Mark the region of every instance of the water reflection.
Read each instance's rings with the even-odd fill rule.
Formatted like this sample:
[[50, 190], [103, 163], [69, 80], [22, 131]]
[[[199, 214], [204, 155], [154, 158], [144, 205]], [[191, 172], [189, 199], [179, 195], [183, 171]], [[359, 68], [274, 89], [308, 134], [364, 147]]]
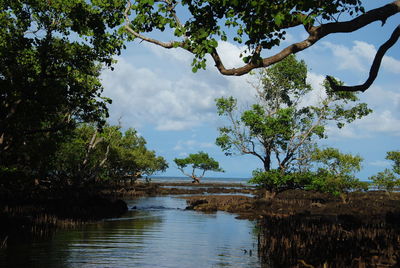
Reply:
[[[187, 201], [171, 197], [148, 197], [129, 202], [130, 211], [122, 217], [84, 226], [80, 229], [57, 232], [51, 240], [9, 247], [0, 252], [0, 267], [61, 267], [192, 267], [266, 267], [270, 268], [283, 267], [399, 267], [400, 259], [400, 227], [386, 224], [365, 225], [355, 222], [348, 224], [349, 220], [318, 218], [293, 217], [280, 219], [276, 218], [267, 218], [260, 230], [259, 243], [257, 248], [257, 234], [252, 222], [244, 220], [236, 220], [233, 215], [225, 213], [207, 214], [184, 210]], [[260, 264], [259, 256], [263, 264]]]
[[27, 245], [14, 246], [0, 252], [0, 267], [260, 267], [256, 254], [249, 254], [250, 250], [256, 251], [256, 237], [252, 232], [254, 225], [251, 221], [236, 220], [233, 215], [224, 213], [206, 214], [190, 211], [185, 211], [186, 201], [170, 197], [151, 197], [129, 202], [129, 207], [137, 207], [121, 218], [108, 220], [100, 223], [88, 225], [78, 230], [60, 231], [50, 240]]
[[267, 218], [264, 222], [260, 234], [259, 254], [265, 267], [321, 267], [325, 268], [336, 267], [357, 267], [361, 268], [372, 267], [400, 267], [400, 226], [389, 225], [384, 223], [378, 224], [362, 224], [359, 222], [352, 222], [347, 219], [308, 218], [304, 217], [290, 217], [281, 219], [275, 218]]

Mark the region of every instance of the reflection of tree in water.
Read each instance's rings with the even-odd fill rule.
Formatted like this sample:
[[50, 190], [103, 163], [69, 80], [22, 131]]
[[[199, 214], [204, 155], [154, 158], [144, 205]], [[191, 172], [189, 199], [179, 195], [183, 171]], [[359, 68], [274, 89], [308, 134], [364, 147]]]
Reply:
[[398, 267], [400, 264], [400, 226], [391, 226], [385, 223], [377, 224], [343, 223], [343, 221], [323, 219], [311, 219], [297, 216], [284, 218], [270, 217], [266, 218], [262, 224], [259, 236], [259, 255], [263, 264], [267, 267], [321, 267], [325, 268], [342, 267]]

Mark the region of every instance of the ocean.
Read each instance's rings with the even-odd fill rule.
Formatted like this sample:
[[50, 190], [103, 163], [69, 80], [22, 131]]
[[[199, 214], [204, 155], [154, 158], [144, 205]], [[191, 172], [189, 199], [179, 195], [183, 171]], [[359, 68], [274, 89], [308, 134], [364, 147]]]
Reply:
[[[201, 181], [201, 182], [208, 183], [236, 183], [247, 184], [250, 178], [225, 178], [217, 177], [219, 178], [213, 177], [204, 177]], [[164, 176], [151, 176], [150, 178], [152, 182], [191, 182], [191, 179], [188, 177], [177, 177], [179, 176], [174, 177]]]

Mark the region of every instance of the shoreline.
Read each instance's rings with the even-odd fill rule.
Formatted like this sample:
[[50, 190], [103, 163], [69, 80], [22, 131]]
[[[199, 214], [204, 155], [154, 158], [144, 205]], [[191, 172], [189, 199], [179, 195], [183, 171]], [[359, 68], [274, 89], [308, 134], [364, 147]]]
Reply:
[[349, 193], [349, 202], [343, 203], [339, 197], [323, 193], [299, 190], [293, 190], [280, 193], [272, 201], [256, 197], [261, 196], [261, 192], [253, 186], [236, 183], [209, 182], [197, 184], [189, 182], [137, 182], [133, 184], [118, 186], [118, 191], [105, 191], [99, 196], [77, 196], [73, 198], [65, 196], [55, 199], [50, 199], [43, 203], [36, 202], [14, 205], [2, 203], [0, 212], [1, 224], [0, 241], [2, 245], [13, 240], [13, 236], [20, 234], [29, 239], [37, 234], [48, 234], [58, 228], [69, 228], [90, 222], [116, 216], [121, 215], [128, 209], [124, 200], [134, 199], [145, 196], [172, 196], [186, 200], [188, 209], [209, 213], [223, 211], [235, 214], [241, 219], [257, 220], [294, 218], [306, 220], [313, 219], [323, 219], [329, 221], [350, 224], [389, 224], [399, 226], [400, 220], [400, 192], [394, 192], [389, 195], [384, 192], [377, 191]]
[[[205, 189], [206, 185], [197, 185], [192, 187], [204, 192], [197, 194], [195, 190], [171, 188], [167, 189], [161, 188], [162, 195], [167, 194], [175, 195], [178, 191], [177, 197], [187, 200], [188, 205], [188, 209], [210, 213], [211, 212], [222, 211], [237, 214], [239, 218], [254, 220], [269, 217], [286, 218], [290, 217], [323, 218], [345, 222], [375, 224], [383, 223], [396, 224], [400, 223], [400, 192], [394, 192], [390, 194], [383, 191], [353, 192], [348, 194], [348, 201], [345, 203], [338, 197], [329, 194], [312, 191], [298, 190], [290, 190], [279, 194], [272, 200], [267, 200], [257, 197], [261, 192], [254, 187], [235, 185], [236, 188], [228, 188], [233, 186], [220, 183], [213, 183], [206, 186], [211, 188]], [[173, 183], [168, 186], [187, 186], [188, 184]], [[184, 194], [191, 195], [178, 197]], [[162, 184], [163, 187], [168, 184]]]

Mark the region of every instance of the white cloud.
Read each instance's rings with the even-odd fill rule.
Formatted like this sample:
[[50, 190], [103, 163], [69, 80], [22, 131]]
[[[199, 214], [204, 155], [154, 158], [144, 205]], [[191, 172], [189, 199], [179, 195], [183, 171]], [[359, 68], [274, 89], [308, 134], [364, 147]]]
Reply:
[[[353, 46], [349, 48], [343, 45], [339, 45], [329, 42], [322, 42], [323, 47], [330, 49], [336, 58], [339, 69], [344, 70], [348, 70], [365, 72], [369, 70], [377, 51], [375, 46], [362, 41], [353, 41]], [[384, 56], [382, 62], [382, 67], [385, 71], [397, 74], [400, 74], [400, 61], [392, 57], [388, 56]]]
[[[244, 46], [240, 47], [236, 45], [226, 41], [219, 41], [218, 44], [217, 50], [226, 68], [232, 68], [240, 66], [244, 64], [242, 59], [240, 57], [241, 53], [243, 56], [248, 55], [245, 53], [246, 47]], [[168, 58], [168, 60], [175, 60], [189, 65], [185, 66], [190, 69], [190, 64], [194, 57], [191, 53], [181, 48], [166, 49], [161, 47], [154, 44], [145, 43], [144, 46], [150, 50], [152, 54], [158, 57], [163, 58]], [[209, 64], [208, 68], [214, 68], [215, 70], [213, 59], [209, 56], [207, 56], [207, 60]]]
[[395, 116], [392, 111], [386, 110], [381, 111], [376, 111], [369, 115], [361, 119], [359, 119], [347, 125], [340, 129], [333, 125], [328, 126], [328, 136], [335, 139], [340, 138], [360, 138], [371, 137], [377, 135], [400, 136], [400, 118]]
[[105, 89], [104, 95], [113, 99], [113, 104], [111, 110], [111, 116], [114, 120], [118, 117], [122, 116], [122, 121], [128, 121], [130, 126], [140, 126], [146, 124], [151, 124], [160, 130], [180, 130], [189, 128], [200, 124], [205, 121], [209, 120], [215, 115], [214, 100], [220, 90], [218, 87], [214, 88], [205, 82], [197, 81], [190, 77], [182, 77], [175, 81], [166, 77], [157, 71], [144, 68], [138, 68], [121, 58], [120, 59], [113, 72], [107, 70], [102, 75], [103, 82]]
[[376, 53], [376, 49], [375, 49], [374, 45], [366, 43], [366, 42], [356, 40], [356, 41], [353, 42], [354, 44], [353, 48], [348, 50], [357, 55], [361, 57], [372, 61], [373, 60]]
[[366, 118], [360, 120], [357, 124], [360, 129], [366, 130], [370, 132], [383, 133], [389, 134], [395, 136], [400, 136], [400, 119], [394, 115], [390, 110], [384, 110], [378, 113], [374, 113]]
[[324, 88], [322, 84], [325, 78], [324, 76], [312, 72], [308, 72], [307, 75], [307, 83], [308, 83], [312, 86], [313, 90], [306, 95], [303, 99], [302, 103], [299, 105], [304, 106], [315, 105], [325, 98], [327, 96]]
[[196, 125], [196, 123], [195, 122], [182, 120], [180, 121], [176, 119], [174, 120], [170, 120], [166, 119], [163, 123], [157, 125], [156, 129], [162, 131], [176, 131], [185, 130], [190, 128]]
[[326, 128], [328, 137], [335, 140], [345, 138], [351, 139], [358, 138], [362, 138], [366, 137], [366, 135], [362, 133], [359, 132], [357, 128], [354, 127], [354, 125], [347, 125], [339, 129], [336, 125], [332, 124], [329, 124]]
[[373, 85], [372, 87], [368, 89], [365, 93], [359, 95], [362, 101], [364, 101], [368, 103], [374, 110], [377, 109], [382, 109], [382, 107], [386, 109], [390, 108], [394, 111], [398, 112], [400, 117], [400, 92], [396, 92], [388, 89], [385, 89], [377, 85]]
[[362, 61], [359, 54], [355, 53], [352, 49], [350, 49], [343, 45], [340, 45], [334, 44], [330, 42], [323, 42], [322, 44], [327, 48], [331, 50], [333, 54], [336, 58], [338, 64], [338, 68], [341, 70], [352, 70], [364, 72], [367, 70], [366, 66]]
[[400, 92], [396, 92], [385, 89], [375, 85], [373, 86], [364, 93], [360, 94], [361, 100], [367, 103], [369, 107], [373, 110], [373, 113], [366, 117], [356, 122], [355, 125], [363, 131], [367, 131], [373, 133], [384, 133], [395, 136], [400, 136]]
[[[361, 102], [365, 102], [374, 111], [371, 114], [361, 119], [356, 120], [339, 130], [335, 125], [331, 124], [327, 127], [329, 137], [334, 139], [349, 138], [357, 138], [370, 137], [378, 135], [400, 136], [400, 92], [394, 91], [399, 88], [396, 86], [392, 86], [393, 90], [376, 85], [372, 85], [366, 92], [358, 94]], [[310, 93], [304, 105], [309, 105], [314, 103], [325, 96], [323, 88], [321, 84], [324, 79], [324, 76], [311, 72], [308, 73], [307, 81], [317, 90]], [[364, 54], [370, 53], [373, 47], [360, 41], [357, 45]]]
[[[195, 74], [191, 73], [190, 62], [191, 55], [185, 51], [177, 49], [169, 50], [148, 44], [145, 49], [149, 52], [148, 59], [157, 62], [153, 57], [168, 57], [168, 64], [159, 65], [155, 68], [139, 68], [121, 57], [113, 72], [106, 70], [102, 75], [105, 88], [104, 95], [113, 99], [113, 104], [110, 110], [111, 119], [115, 121], [121, 116], [124, 125], [138, 128], [145, 125], [152, 125], [155, 129], [164, 131], [192, 129], [202, 125], [214, 126], [218, 125], [214, 99], [223, 96], [234, 96], [240, 101], [239, 106], [245, 106], [254, 102], [255, 91], [248, 83], [254, 77], [247, 75], [238, 77], [222, 76], [214, 66], [209, 66], [206, 71], [201, 70]], [[363, 119], [359, 120], [340, 130], [334, 127], [329, 128], [330, 137], [356, 137], [370, 135], [370, 133], [387, 133], [391, 135], [400, 136], [400, 93], [389, 91], [375, 86], [362, 95], [362, 101], [366, 102], [374, 109], [375, 113]], [[336, 53], [342, 57], [343, 61], [351, 54], [355, 57], [356, 65], [362, 66], [364, 60], [373, 53], [374, 47], [364, 42], [355, 41], [352, 49], [325, 42], [326, 46], [333, 49], [339, 47]], [[244, 49], [227, 42], [220, 42], [218, 49], [222, 58], [226, 63], [227, 68], [240, 66], [242, 62], [239, 56]], [[307, 97], [304, 105], [314, 104], [326, 96], [322, 84], [324, 76], [310, 71], [306, 80], [315, 88]], [[349, 61], [343, 65], [349, 68], [352, 63]], [[390, 62], [391, 58], [385, 61]], [[159, 62], [167, 62], [163, 60]]]
[[151, 53], [159, 57], [164, 58], [168, 58], [169, 60], [173, 59], [186, 64], [189, 64], [188, 67], [190, 67], [190, 63], [193, 59], [193, 55], [189, 52], [181, 48], [176, 48], [166, 49], [154, 44], [143, 42], [143, 46], [147, 48], [151, 51]]
[[382, 61], [382, 65], [386, 70], [396, 74], [400, 74], [400, 61], [393, 58], [392, 57], [384, 56], [383, 60]]
[[196, 150], [201, 149], [214, 147], [215, 146], [213, 143], [207, 142], [201, 142], [194, 140], [187, 140], [185, 141], [179, 140], [175, 147], [174, 146], [174, 150], [179, 151], [188, 151], [196, 149]]
[[221, 59], [224, 64], [225, 68], [234, 68], [240, 66], [242, 66], [244, 63], [240, 55], [244, 56], [249, 55], [245, 53], [246, 48], [247, 47], [243, 46], [240, 47], [229, 42], [223, 41], [219, 41], [218, 44], [217, 50], [220, 55]]
[[357, 139], [371, 137], [377, 135], [400, 136], [400, 119], [396, 118], [391, 112], [386, 110], [382, 112], [372, 114], [364, 118], [358, 120], [352, 123], [347, 125], [340, 129], [333, 125], [329, 125], [327, 128], [328, 136], [333, 139], [348, 138], [355, 138]]
[[388, 161], [380, 160], [376, 160], [378, 161], [369, 162], [368, 164], [373, 166], [380, 167], [389, 167], [391, 163]]
[[244, 102], [248, 101], [254, 94], [247, 81], [248, 77], [225, 77], [210, 70], [200, 71], [196, 74], [191, 73], [190, 64], [184, 65], [176, 59], [170, 59], [170, 70], [166, 70], [161, 67], [152, 69], [137, 67], [123, 58], [119, 58], [114, 71], [107, 70], [103, 72], [102, 77], [104, 88], [104, 95], [114, 100], [110, 110], [111, 121], [116, 121], [121, 117], [124, 125], [138, 128], [145, 125], [152, 125], [155, 129], [165, 131], [190, 129], [206, 123], [212, 125], [217, 119], [215, 104], [215, 98], [232, 95]]
[[[352, 49], [353, 52], [366, 59], [372, 63], [373, 60], [377, 52], [375, 46], [361, 41], [354, 41], [354, 45]], [[382, 67], [387, 71], [398, 74], [400, 73], [400, 61], [395, 59], [395, 58], [388, 56], [384, 56], [382, 60]]]

